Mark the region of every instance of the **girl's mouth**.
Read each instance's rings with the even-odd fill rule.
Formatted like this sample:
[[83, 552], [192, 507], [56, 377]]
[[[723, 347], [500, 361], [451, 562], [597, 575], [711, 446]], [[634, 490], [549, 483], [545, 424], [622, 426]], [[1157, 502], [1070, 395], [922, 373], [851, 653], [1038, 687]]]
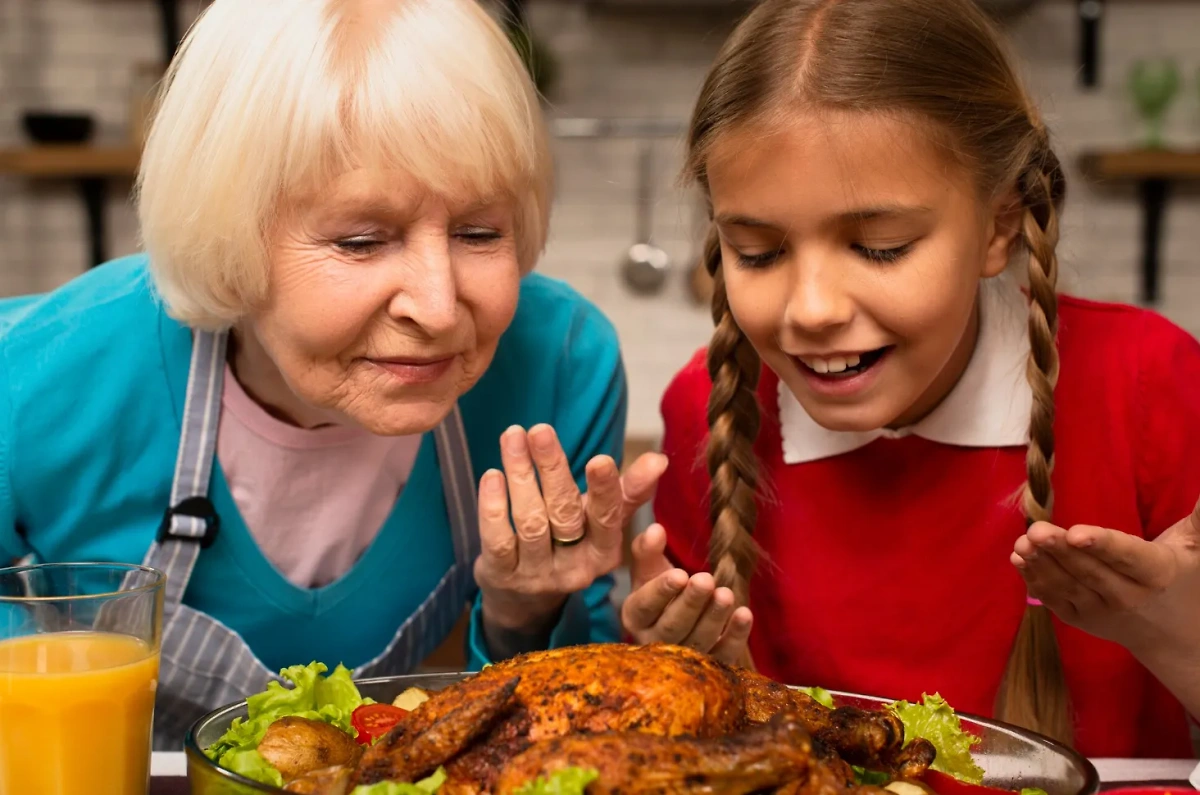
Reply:
[[814, 356], [792, 357], [796, 367], [814, 393], [833, 399], [846, 400], [860, 394], [872, 385], [895, 346], [886, 346], [866, 352], [818, 357]]
[[793, 360], [809, 375], [831, 380], [847, 379], [866, 372], [879, 363], [894, 346], [887, 346], [859, 354], [839, 355], [826, 357], [792, 356]]

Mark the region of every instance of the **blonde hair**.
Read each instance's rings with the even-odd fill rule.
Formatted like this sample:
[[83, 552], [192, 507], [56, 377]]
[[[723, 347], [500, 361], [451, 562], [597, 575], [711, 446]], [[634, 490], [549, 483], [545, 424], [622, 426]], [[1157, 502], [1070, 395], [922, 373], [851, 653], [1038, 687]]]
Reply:
[[[708, 192], [706, 161], [715, 143], [731, 131], [755, 124], [786, 124], [790, 113], [808, 108], [903, 114], [924, 121], [952, 159], [975, 175], [981, 194], [991, 199], [1015, 188], [1024, 212], [1019, 241], [1028, 261], [1031, 347], [1026, 376], [1034, 394], [1022, 505], [1028, 522], [1049, 519], [1052, 509], [1054, 390], [1058, 375], [1056, 291], [1058, 220], [1065, 194], [1065, 178], [1042, 121], [1014, 69], [998, 31], [972, 0], [763, 0], [732, 33], [708, 75], [694, 111], [688, 143], [687, 176]], [[757, 520], [757, 465], [753, 448], [761, 419], [755, 391], [762, 363], [730, 311], [723, 278], [721, 251], [715, 229], [711, 229], [705, 249], [706, 266], [713, 278], [712, 315], [716, 326], [707, 357], [713, 385], [708, 406], [711, 540], [709, 560], [718, 584], [729, 586], [745, 604], [758, 550], [751, 534]], [[1070, 743], [1072, 731], [1066, 686], [1053, 627], [1045, 607], [1027, 606], [998, 696], [997, 713], [1001, 718]]]
[[516, 207], [516, 236], [522, 273], [532, 269], [545, 245], [553, 179], [548, 133], [536, 91], [520, 58], [497, 23], [473, 0], [215, 0], [192, 27], [167, 73], [142, 158], [136, 193], [141, 232], [156, 286], [172, 316], [197, 328], [227, 328], [266, 297], [268, 286], [267, 236], [284, 200], [326, 186], [332, 178], [353, 168], [401, 169], [435, 194], [476, 200], [509, 199]]

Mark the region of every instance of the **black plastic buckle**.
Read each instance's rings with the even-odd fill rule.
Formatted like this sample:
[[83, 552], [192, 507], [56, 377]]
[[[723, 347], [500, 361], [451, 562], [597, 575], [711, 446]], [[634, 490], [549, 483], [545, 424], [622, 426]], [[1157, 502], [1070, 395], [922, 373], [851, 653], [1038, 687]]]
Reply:
[[[166, 510], [158, 531], [157, 538], [159, 544], [168, 538], [199, 543], [201, 549], [208, 549], [215, 541], [219, 532], [220, 520], [215, 508], [209, 499], [203, 496], [194, 496], [185, 499], [175, 506]], [[176, 515], [202, 519], [206, 525], [204, 535], [194, 536], [172, 532], [172, 517]]]

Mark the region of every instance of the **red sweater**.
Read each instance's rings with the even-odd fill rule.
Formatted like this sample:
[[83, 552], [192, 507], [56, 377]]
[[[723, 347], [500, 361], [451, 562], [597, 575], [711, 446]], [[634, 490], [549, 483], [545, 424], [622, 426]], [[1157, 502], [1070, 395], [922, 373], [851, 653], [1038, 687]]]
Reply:
[[[998, 688], [1025, 605], [1025, 585], [1008, 558], [1025, 523], [1014, 495], [1024, 481], [1024, 447], [971, 448], [943, 445], [914, 436], [877, 440], [853, 452], [796, 466], [783, 464], [778, 418], [777, 377], [765, 368], [759, 393], [764, 422], [757, 443], [762, 485], [756, 538], [764, 553], [750, 588], [755, 624], [750, 646], [758, 667], [779, 681], [909, 699], [937, 691], [960, 711], [991, 716]], [[1200, 495], [1200, 343], [1175, 326], [1151, 312], [1063, 297], [1060, 306], [1060, 378], [1056, 394], [1055, 523], [1100, 525], [1151, 538], [1190, 513]], [[1059, 623], [1057, 628], [1075, 719], [1077, 749], [1095, 757], [1192, 756], [1187, 718], [1180, 704], [1123, 648]], [[668, 533], [668, 554], [687, 571], [707, 570], [706, 406], [711, 386], [702, 351], [675, 377], [663, 400], [664, 450], [672, 462], [658, 488], [654, 512]]]

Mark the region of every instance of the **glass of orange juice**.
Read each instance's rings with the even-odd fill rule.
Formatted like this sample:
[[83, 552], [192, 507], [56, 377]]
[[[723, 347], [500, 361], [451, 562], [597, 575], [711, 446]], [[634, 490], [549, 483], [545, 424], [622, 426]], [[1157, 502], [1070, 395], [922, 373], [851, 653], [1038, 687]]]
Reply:
[[97, 563], [67, 563], [0, 569], [0, 795], [144, 795], [148, 791], [154, 700], [159, 668], [164, 575], [153, 569], [136, 565]]

